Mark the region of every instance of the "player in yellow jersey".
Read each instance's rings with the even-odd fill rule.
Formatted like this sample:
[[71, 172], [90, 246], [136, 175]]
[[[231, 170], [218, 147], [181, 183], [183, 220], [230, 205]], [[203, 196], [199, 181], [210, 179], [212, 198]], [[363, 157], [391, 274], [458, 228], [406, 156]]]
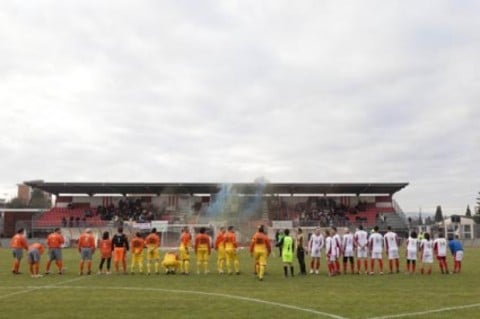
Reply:
[[250, 246], [250, 252], [252, 257], [254, 257], [256, 266], [258, 268], [256, 272], [258, 277], [258, 279], [262, 281], [264, 276], [265, 270], [267, 263], [267, 258], [271, 252], [271, 248], [270, 241], [268, 237], [265, 233], [264, 225], [260, 225], [257, 232], [253, 235]]
[[228, 274], [232, 274], [232, 267], [231, 269], [232, 263], [236, 274], [240, 274], [240, 270], [239, 261], [237, 254], [237, 242], [234, 228], [233, 226], [229, 226], [227, 231], [225, 235], [225, 248], [226, 262], [226, 266]]
[[217, 269], [219, 274], [223, 274], [224, 272], [225, 258], [226, 260], [225, 249], [225, 227], [220, 227], [219, 233], [216, 238], [214, 247], [217, 252]]
[[152, 228], [151, 232], [145, 239], [145, 244], [147, 248], [147, 274], [150, 275], [151, 269], [151, 264], [152, 260], [154, 262], [155, 272], [157, 274], [159, 274], [160, 258], [159, 248], [160, 246], [160, 238], [156, 231], [156, 228]]
[[195, 242], [195, 250], [197, 262], [197, 274], [200, 274], [200, 268], [203, 263], [204, 268], [204, 272], [206, 275], [209, 271], [208, 260], [211, 250], [210, 237], [206, 233], [206, 227], [201, 227], [198, 234], [196, 235]]
[[130, 244], [131, 250], [131, 263], [130, 270], [131, 274], [135, 274], [135, 265], [139, 266], [138, 267], [139, 274], [143, 274], [144, 255], [143, 251], [145, 244], [144, 240], [139, 232], [137, 232], [135, 237], [131, 240]]
[[182, 274], [184, 274], [189, 275], [190, 255], [192, 237], [187, 226], [182, 229], [182, 233], [180, 239], [180, 245], [179, 249], [180, 257], [180, 270]]
[[171, 251], [166, 253], [163, 259], [162, 264], [162, 265], [165, 269], [166, 274], [175, 274], [178, 269], [180, 265], [179, 255], [175, 252]]

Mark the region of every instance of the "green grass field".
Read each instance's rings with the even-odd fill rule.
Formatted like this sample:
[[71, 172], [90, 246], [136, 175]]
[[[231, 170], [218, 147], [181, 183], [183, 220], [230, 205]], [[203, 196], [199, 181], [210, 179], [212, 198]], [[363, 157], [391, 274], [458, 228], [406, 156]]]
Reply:
[[[252, 273], [252, 260], [246, 251], [240, 252], [242, 274], [238, 276], [218, 275], [215, 271], [216, 255], [212, 254], [210, 263], [211, 273], [207, 275], [174, 276], [160, 275], [144, 276], [138, 275], [100, 275], [78, 276], [78, 256], [75, 249], [64, 249], [64, 256], [67, 270], [65, 275], [51, 275], [35, 279], [27, 275], [27, 265], [23, 259], [21, 269], [23, 274], [15, 276], [11, 274], [12, 257], [9, 249], [2, 248], [0, 252], [0, 308], [1, 318], [144, 318], [153, 316], [164, 318], [286, 318], [376, 318], [480, 318], [480, 249], [467, 249], [461, 275], [440, 275], [436, 263], [432, 276], [396, 274], [379, 276], [349, 275], [327, 278], [323, 259], [321, 267], [322, 274], [284, 278], [280, 257], [269, 257], [268, 273], [263, 282], [256, 280]], [[95, 270], [99, 262], [98, 255], [94, 259]], [[45, 254], [42, 258], [42, 271], [46, 260]]]

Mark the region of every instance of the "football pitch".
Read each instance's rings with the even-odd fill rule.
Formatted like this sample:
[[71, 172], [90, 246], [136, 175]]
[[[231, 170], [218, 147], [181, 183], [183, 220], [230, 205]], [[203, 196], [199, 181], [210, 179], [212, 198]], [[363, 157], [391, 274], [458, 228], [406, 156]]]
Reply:
[[[324, 258], [321, 265], [321, 274], [284, 278], [281, 259], [272, 255], [268, 261], [267, 274], [263, 282], [258, 281], [253, 274], [253, 262], [246, 250], [240, 251], [241, 275], [220, 275], [216, 273], [216, 256], [214, 252], [210, 259], [210, 274], [196, 275], [193, 257], [190, 275], [109, 275], [78, 276], [78, 255], [75, 249], [64, 249], [64, 257], [67, 270], [64, 275], [57, 275], [52, 264], [53, 274], [39, 278], [31, 278], [27, 273], [26, 259], [22, 260], [21, 275], [11, 275], [12, 256], [9, 249], [1, 248], [0, 253], [0, 308], [1, 318], [137, 318], [157, 317], [162, 318], [280, 318], [285, 319], [296, 318], [378, 319], [401, 318], [480, 318], [480, 272], [477, 267], [480, 263], [480, 249], [466, 249], [462, 273], [454, 275], [441, 275], [435, 263], [433, 275], [407, 275], [403, 273], [391, 275], [343, 275], [335, 277], [327, 277]], [[99, 262], [98, 251], [93, 262], [95, 273]], [[41, 265], [42, 274], [47, 255], [43, 255]], [[400, 264], [404, 271], [404, 259]], [[385, 270], [389, 266], [385, 260]], [[449, 255], [449, 268], [452, 260]]]

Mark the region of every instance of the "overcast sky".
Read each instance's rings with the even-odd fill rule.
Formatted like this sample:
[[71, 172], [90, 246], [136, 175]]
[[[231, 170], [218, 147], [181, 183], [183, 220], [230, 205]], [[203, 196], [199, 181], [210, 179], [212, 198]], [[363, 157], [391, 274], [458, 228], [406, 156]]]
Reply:
[[440, 203], [445, 213], [464, 212], [468, 203], [473, 210], [480, 184], [480, 1], [337, 1], [64, 1], [1, 1], [0, 9], [0, 197], [15, 197], [16, 184], [26, 180], [112, 182], [251, 182], [260, 175], [273, 182], [410, 182], [409, 186], [394, 196], [406, 212], [433, 211]]

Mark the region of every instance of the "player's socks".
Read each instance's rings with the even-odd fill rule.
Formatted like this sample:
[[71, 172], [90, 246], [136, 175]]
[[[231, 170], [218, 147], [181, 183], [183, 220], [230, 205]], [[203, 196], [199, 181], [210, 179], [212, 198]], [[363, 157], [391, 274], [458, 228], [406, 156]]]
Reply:
[[383, 260], [381, 259], [379, 259], [379, 262], [380, 272], [383, 273]]
[[366, 258], [364, 261], [364, 269], [367, 274], [368, 271], [368, 261]]
[[343, 273], [346, 274], [347, 270], [347, 264], [345, 261], [343, 264]]
[[400, 268], [399, 259], [395, 259], [395, 264], [396, 272], [398, 273]]
[[410, 271], [410, 261], [407, 261], [406, 268], [407, 273], [411, 272]]
[[290, 271], [292, 278], [294, 275], [294, 267], [292, 266], [290, 266]]
[[45, 272], [48, 273], [50, 270], [51, 262], [49, 259], [49, 262], [48, 260], [45, 268]]
[[371, 268], [369, 269], [371, 269], [370, 272], [373, 273], [374, 273], [375, 269], [375, 261], [373, 258], [371, 261], [371, 266], [370, 264]]
[[393, 260], [389, 260], [389, 268], [391, 274], [393, 271]]
[[413, 261], [412, 268], [412, 273], [415, 273], [416, 271], [416, 265], [415, 261]]
[[423, 276], [424, 273], [424, 269], [425, 268], [421, 267], [420, 272]]
[[354, 271], [354, 265], [353, 260], [350, 264], [351, 272], [353, 275]]
[[361, 270], [360, 266], [361, 268], [361, 262], [358, 258], [357, 261], [357, 270], [359, 274]]
[[284, 276], [287, 277], [288, 277], [288, 267], [286, 266], [283, 267], [284, 272]]
[[320, 260], [318, 260], [316, 261], [316, 265], [315, 269], [318, 271], [320, 268]]

